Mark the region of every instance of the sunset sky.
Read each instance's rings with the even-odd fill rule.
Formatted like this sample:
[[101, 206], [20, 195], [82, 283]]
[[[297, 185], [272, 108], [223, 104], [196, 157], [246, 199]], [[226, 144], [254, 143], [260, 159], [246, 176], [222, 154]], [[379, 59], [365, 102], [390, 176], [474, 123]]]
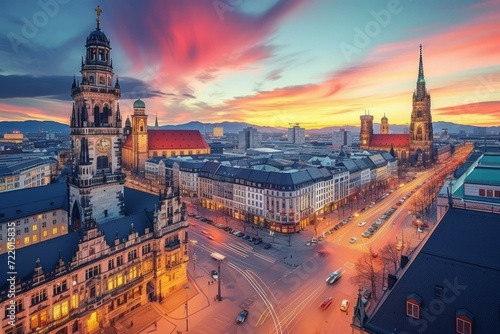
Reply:
[[101, 29], [111, 41], [113, 65], [122, 87], [121, 112], [125, 116], [132, 114], [132, 102], [140, 96], [145, 102], [151, 126], [157, 114], [160, 125], [179, 124], [195, 121], [210, 123], [225, 121], [243, 121], [258, 125], [285, 127], [290, 123], [300, 123], [306, 128], [360, 124], [359, 117], [368, 109], [378, 123], [385, 112], [391, 124], [410, 123], [412, 93], [415, 88], [418, 71], [419, 44], [423, 44], [423, 59], [426, 84], [431, 95], [433, 120], [481, 126], [499, 126], [500, 120], [500, 0], [471, 1], [467, 0], [418, 1], [414, 0], [184, 0], [118, 1], [30, 0], [4, 2], [0, 18], [0, 121], [31, 120], [51, 120], [68, 124], [72, 105], [70, 91], [73, 75], [80, 79], [80, 66], [86, 38], [96, 27], [96, 6], [101, 6]]

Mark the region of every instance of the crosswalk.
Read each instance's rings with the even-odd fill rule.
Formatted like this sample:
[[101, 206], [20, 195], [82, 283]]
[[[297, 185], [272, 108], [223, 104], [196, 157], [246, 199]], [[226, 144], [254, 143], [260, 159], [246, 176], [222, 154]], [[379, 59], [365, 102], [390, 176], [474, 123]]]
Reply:
[[[220, 245], [233, 254], [243, 258], [249, 258], [251, 255], [269, 263], [275, 263], [276, 261], [274, 258], [261, 254], [257, 252], [253, 251], [253, 247], [249, 245], [242, 242], [229, 242], [225, 243], [221, 243]], [[211, 251], [213, 250], [209, 250], [207, 247], [207, 250]]]

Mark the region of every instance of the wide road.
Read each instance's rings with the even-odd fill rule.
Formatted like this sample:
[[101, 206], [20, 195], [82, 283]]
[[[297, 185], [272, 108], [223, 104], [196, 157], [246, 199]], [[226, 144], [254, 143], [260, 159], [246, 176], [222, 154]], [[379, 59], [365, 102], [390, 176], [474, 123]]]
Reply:
[[[422, 236], [413, 229], [409, 229], [412, 217], [407, 213], [413, 208], [412, 197], [408, 198], [380, 227], [370, 238], [361, 237], [361, 233], [416, 187], [432, 177], [451, 167], [447, 164], [441, 164], [429, 170], [417, 173], [414, 179], [397, 187], [394, 191], [359, 215], [317, 244], [306, 247], [304, 233], [291, 235], [291, 246], [286, 242], [277, 242], [269, 249], [264, 249], [263, 244], [255, 245], [214, 226], [209, 225], [194, 218], [188, 218], [192, 225], [189, 230], [190, 239], [198, 242], [189, 248], [191, 253], [196, 253], [196, 267], [192, 263], [188, 268], [190, 275], [196, 279], [209, 299], [213, 299], [218, 293], [217, 282], [209, 284], [211, 270], [217, 269], [217, 261], [210, 257], [210, 252], [217, 252], [227, 256], [221, 266], [221, 294], [224, 299], [190, 315], [190, 332], [211, 334], [228, 333], [349, 333], [352, 314], [359, 287], [349, 279], [356, 274], [355, 262], [370, 250], [378, 252], [389, 242], [395, 242], [405, 238], [404, 247], [416, 247]], [[328, 217], [316, 227], [319, 234], [335, 225], [339, 219]], [[346, 270], [341, 279], [332, 285], [324, 282], [328, 275], [338, 269]], [[235, 318], [242, 309], [249, 309], [249, 316], [243, 324], [236, 324]], [[332, 297], [332, 303], [325, 311], [319, 306], [326, 297]], [[344, 298], [351, 302], [348, 312], [341, 312], [340, 305]], [[271, 236], [261, 233], [266, 243], [271, 241]], [[360, 228], [357, 224], [364, 221], [368, 224]], [[358, 238], [353, 244], [348, 241], [351, 237]], [[407, 235], [402, 235], [403, 230], [412, 232]], [[449, 160], [456, 162], [457, 155]], [[196, 305], [190, 305], [191, 309], [196, 310]], [[372, 304], [367, 310], [374, 309]]]

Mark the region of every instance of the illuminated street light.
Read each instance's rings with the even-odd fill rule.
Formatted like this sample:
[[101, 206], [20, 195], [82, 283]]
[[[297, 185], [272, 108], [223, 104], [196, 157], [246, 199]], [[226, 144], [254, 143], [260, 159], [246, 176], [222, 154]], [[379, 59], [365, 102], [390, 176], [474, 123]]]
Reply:
[[222, 278], [221, 271], [221, 267], [220, 265], [223, 260], [225, 260], [226, 257], [223, 255], [215, 252], [211, 254], [211, 257], [217, 260], [218, 262], [218, 280], [217, 278], [218, 286], [218, 293], [216, 297], [217, 301], [221, 301], [221, 276]]

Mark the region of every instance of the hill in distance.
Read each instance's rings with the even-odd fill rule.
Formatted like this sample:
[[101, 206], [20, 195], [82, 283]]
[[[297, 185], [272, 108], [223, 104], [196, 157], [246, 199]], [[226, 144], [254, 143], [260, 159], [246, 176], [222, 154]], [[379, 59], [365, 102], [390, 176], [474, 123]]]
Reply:
[[[160, 126], [159, 129], [182, 130], [198, 130], [202, 133], [212, 133], [214, 126], [222, 126], [225, 133], [237, 133], [247, 127], [254, 127], [260, 132], [272, 134], [286, 133], [287, 129], [279, 127], [275, 128], [267, 126], [257, 126], [243, 122], [204, 123], [196, 121], [178, 125], [168, 125]], [[70, 134], [70, 129], [69, 125], [59, 123], [51, 121], [31, 121], [0, 121], [0, 134], [11, 133], [14, 131], [19, 131], [24, 134], [36, 133], [40, 132]], [[448, 134], [457, 134], [461, 131], [471, 134], [476, 126], [464, 125], [448, 122], [439, 121], [433, 123], [433, 129], [435, 135], [439, 134], [443, 128], [448, 129]], [[317, 129], [306, 130], [307, 133], [316, 135], [321, 134], [329, 134], [342, 128], [354, 132], [360, 132], [359, 126], [347, 126], [336, 126]], [[403, 129], [408, 127], [408, 125], [389, 125], [389, 128], [392, 133], [403, 133]], [[486, 134], [500, 133], [500, 126], [495, 127], [486, 127]], [[379, 123], [374, 124], [374, 133], [379, 133]]]

